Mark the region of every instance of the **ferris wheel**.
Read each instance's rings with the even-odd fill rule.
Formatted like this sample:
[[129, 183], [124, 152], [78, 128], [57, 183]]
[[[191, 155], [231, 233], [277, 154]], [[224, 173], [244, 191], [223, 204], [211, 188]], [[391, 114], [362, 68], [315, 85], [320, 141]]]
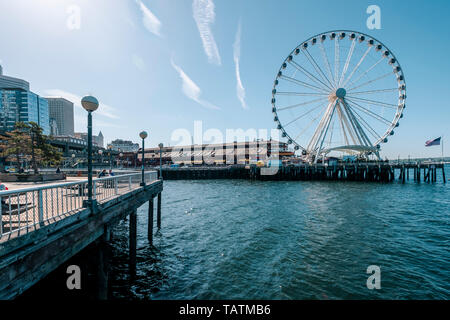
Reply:
[[315, 162], [323, 156], [342, 153], [367, 157], [371, 155], [378, 157], [381, 144], [388, 142], [388, 137], [394, 134], [394, 129], [399, 126], [399, 120], [403, 117], [406, 95], [406, 84], [402, 68], [393, 53], [383, 44], [371, 36], [355, 31], [340, 30], [322, 33], [314, 36], [303, 42], [292, 51], [283, 62], [277, 74], [272, 91], [272, 110], [277, 127], [289, 144], [293, 144], [295, 150], [299, 150], [307, 161]]

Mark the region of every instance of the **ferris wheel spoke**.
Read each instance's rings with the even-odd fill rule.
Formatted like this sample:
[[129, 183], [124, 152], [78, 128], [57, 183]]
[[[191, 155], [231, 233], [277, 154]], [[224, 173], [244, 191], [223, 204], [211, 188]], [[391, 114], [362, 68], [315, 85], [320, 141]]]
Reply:
[[390, 121], [383, 117], [369, 110], [355, 102], [351, 99], [350, 98], [346, 98], [347, 102], [351, 104], [350, 105], [362, 111], [371, 116], [379, 121], [389, 125], [391, 125], [391, 121]]
[[325, 65], [326, 65], [329, 76], [333, 83], [335, 81], [332, 73], [330, 64], [324, 47], [322, 42], [319, 42], [319, 44], [321, 51], [323, 60]]
[[348, 138], [346, 133], [344, 125], [342, 112], [340, 107], [338, 104], [337, 109], [337, 111], [340, 125], [341, 131], [341, 136], [344, 140], [347, 146], [349, 143]]
[[387, 77], [391, 75], [392, 73], [393, 72], [389, 72], [381, 76], [366, 82], [362, 84], [355, 87], [349, 89], [348, 91], [350, 92], [355, 89], [360, 88], [369, 84], [377, 81]]
[[398, 108], [398, 105], [387, 103], [379, 101], [372, 100], [356, 97], [355, 97], [351, 95], [347, 95], [349, 98], [365, 102], [366, 103], [372, 105], [374, 105], [396, 109]]
[[304, 50], [305, 54], [305, 55], [318, 74], [321, 76], [322, 80], [323, 80], [329, 84], [330, 86], [327, 85], [327, 86], [331, 91], [333, 86], [333, 85], [330, 81], [326, 76], [320, 67], [315, 60], [311, 55], [307, 49]]
[[349, 105], [348, 106], [359, 120], [361, 121], [361, 123], [376, 140], [377, 140], [381, 139], [381, 135], [378, 134], [367, 122], [358, 112]]
[[384, 58], [380, 58], [379, 60], [370, 67], [364, 72], [355, 80], [350, 83], [349, 86], [356, 84], [359, 80], [367, 74], [373, 69], [382, 61], [384, 60]]
[[327, 128], [327, 124], [328, 124], [334, 110], [334, 108], [336, 104], [335, 102], [330, 102], [327, 107], [326, 112], [324, 113], [322, 118], [315, 130], [314, 134], [307, 147], [307, 150], [313, 151], [317, 149], [317, 145], [319, 141], [323, 135], [325, 128]]
[[335, 40], [335, 62], [334, 66], [335, 78], [334, 76], [335, 82], [335, 87], [337, 87], [338, 76], [340, 68], [339, 61], [340, 48], [339, 43], [338, 37], [336, 35]]
[[277, 90], [276, 95], [297, 96], [328, 96], [328, 94], [324, 93], [309, 93], [291, 92], [278, 92]]
[[349, 81], [365, 59], [368, 54], [370, 51], [372, 47], [373, 46], [369, 46], [368, 48], [359, 61], [343, 84], [343, 87], [345, 87], [348, 82]]
[[339, 81], [339, 86], [340, 86], [343, 80], [348, 69], [349, 64], [353, 54], [355, 48], [356, 42], [356, 37], [352, 42], [352, 44], [349, 50], [345, 64], [340, 78]]
[[277, 111], [283, 111], [289, 109], [295, 108], [301, 106], [307, 105], [316, 102], [325, 100], [328, 98], [318, 98], [320, 99], [309, 100], [311, 101], [304, 102], [297, 104], [284, 107], [277, 108]]
[[324, 107], [324, 104], [320, 104], [314, 107], [310, 110], [302, 114], [289, 122], [284, 125], [285, 128], [289, 125], [297, 121], [307, 115], [311, 113], [312, 111], [316, 110], [321, 107]]
[[360, 140], [360, 143], [364, 144], [367, 146], [371, 146], [372, 144], [370, 140], [367, 136], [365, 132], [362, 128], [359, 122], [354, 114], [352, 110], [348, 105], [345, 99], [343, 97], [342, 102], [353, 125], [354, 130], [356, 134]]
[[340, 115], [342, 122], [342, 126], [344, 133], [347, 138], [346, 140], [347, 142], [347, 146], [349, 141], [348, 142], [347, 132], [353, 142], [353, 144], [356, 144], [357, 139], [355, 137], [352, 128], [346, 115], [346, 114], [343, 109], [344, 109], [341, 105], [341, 103], [338, 103], [338, 104], [340, 111], [339, 115]]
[[384, 89], [374, 90], [364, 91], [354, 92], [348, 91], [348, 95], [352, 94], [351, 95], [353, 96], [354, 95], [371, 94], [374, 94], [384, 92], [392, 92], [399, 91], [399, 89], [397, 88], [393, 88], [389, 89]]
[[317, 155], [319, 155], [322, 149], [322, 147], [328, 133], [329, 128], [330, 124], [332, 121], [333, 117], [336, 107], [337, 102], [335, 102], [330, 112], [330, 115], [327, 120], [324, 132], [322, 129], [322, 133], [320, 137], [319, 135], [320, 145], [317, 150]]
[[325, 89], [314, 86], [307, 83], [291, 77], [283, 75], [281, 75], [280, 78], [281, 79], [297, 84], [304, 87], [309, 88], [315, 91], [327, 93], [328, 95], [328, 93]]
[[311, 120], [305, 127], [294, 139], [295, 140], [296, 140], [308, 130], [318, 119], [321, 115], [321, 113], [319, 113], [316, 117]]
[[291, 60], [291, 61], [287, 62], [294, 66], [297, 70], [301, 72], [311, 80], [315, 82], [317, 84], [324, 90], [330, 89], [327, 85], [308, 71], [295, 62], [296, 61]]

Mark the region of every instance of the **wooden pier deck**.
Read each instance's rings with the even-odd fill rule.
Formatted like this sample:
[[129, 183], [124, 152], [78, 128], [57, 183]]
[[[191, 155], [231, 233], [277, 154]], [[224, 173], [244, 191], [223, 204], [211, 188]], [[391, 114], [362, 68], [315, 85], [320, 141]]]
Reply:
[[[146, 174], [146, 186], [140, 186], [140, 173], [95, 180], [95, 194], [98, 204], [94, 209], [83, 207], [83, 202], [86, 198], [85, 182], [54, 185], [41, 188], [16, 190], [8, 192], [0, 192], [2, 203], [2, 227], [0, 235], [0, 299], [11, 299], [18, 296], [93, 242], [107, 240], [112, 227], [125, 217], [130, 216], [130, 222], [136, 222], [136, 210], [146, 202], [149, 202], [149, 215], [152, 219], [149, 223], [149, 237], [151, 241], [153, 224], [153, 199], [158, 196], [158, 228], [161, 223], [161, 194], [163, 187], [162, 180], [156, 180], [156, 172]], [[130, 269], [135, 268], [136, 258], [136, 223], [130, 223]], [[22, 209], [18, 208], [22, 202]]]

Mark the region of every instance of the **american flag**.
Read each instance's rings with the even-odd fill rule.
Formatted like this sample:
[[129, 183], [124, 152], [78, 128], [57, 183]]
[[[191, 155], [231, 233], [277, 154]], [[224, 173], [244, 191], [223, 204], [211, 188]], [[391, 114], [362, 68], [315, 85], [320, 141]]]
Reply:
[[440, 145], [441, 137], [437, 138], [433, 140], [429, 140], [425, 142], [425, 146], [427, 147], [436, 145]]

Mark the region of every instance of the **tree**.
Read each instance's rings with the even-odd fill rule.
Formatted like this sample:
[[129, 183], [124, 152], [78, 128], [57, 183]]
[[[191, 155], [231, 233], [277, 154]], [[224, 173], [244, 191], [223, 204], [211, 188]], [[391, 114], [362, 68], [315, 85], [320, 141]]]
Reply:
[[22, 122], [18, 122], [14, 130], [8, 133], [4, 140], [3, 139], [1, 147], [2, 151], [2, 156], [7, 157], [5, 158], [12, 157], [16, 160], [16, 167], [18, 171], [21, 168], [20, 157], [30, 154], [31, 148], [31, 140], [29, 135], [27, 132], [27, 125]]
[[43, 134], [43, 130], [38, 124], [34, 122], [29, 122], [30, 131], [29, 129], [32, 145], [31, 143], [33, 167], [36, 173], [37, 169], [36, 161], [46, 164], [53, 163], [59, 163], [62, 159], [62, 155], [57, 148], [51, 145], [48, 141], [48, 137]]
[[43, 130], [37, 123], [33, 122], [26, 123], [18, 122], [12, 132], [9, 132], [7, 136], [0, 145], [3, 156], [7, 157], [10, 156], [14, 156], [16, 160], [18, 169], [20, 169], [20, 156], [31, 158], [32, 165], [35, 173], [39, 172], [38, 171], [37, 163], [39, 162], [45, 164], [52, 163], [59, 163], [62, 158], [62, 154], [54, 147], [48, 143], [48, 137], [43, 134]]

